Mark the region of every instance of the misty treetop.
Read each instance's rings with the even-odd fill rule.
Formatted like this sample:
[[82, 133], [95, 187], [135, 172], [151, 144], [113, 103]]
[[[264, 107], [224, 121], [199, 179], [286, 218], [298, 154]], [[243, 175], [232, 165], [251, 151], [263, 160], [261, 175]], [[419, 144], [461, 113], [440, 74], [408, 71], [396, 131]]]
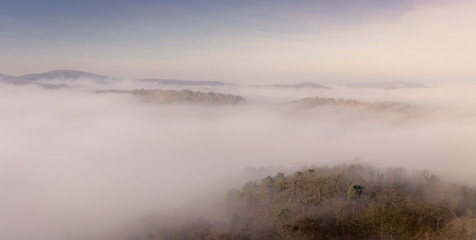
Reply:
[[153, 239], [288, 239], [471, 239], [476, 239], [476, 189], [462, 185], [446, 183], [427, 171], [412, 173], [399, 168], [385, 169], [377, 169], [365, 164], [352, 164], [330, 167], [315, 167], [301, 170], [289, 175], [281, 173], [244, 184], [242, 188], [229, 190], [223, 203], [217, 211], [224, 211], [226, 218], [222, 222], [206, 220], [206, 216], [188, 219], [177, 225], [163, 225], [155, 230]]
[[230, 105], [242, 103], [246, 101], [244, 97], [228, 94], [209, 92], [193, 91], [188, 89], [176, 90], [148, 89], [138, 89], [134, 90], [116, 90], [98, 91], [98, 93], [103, 93], [107, 92], [111, 93], [122, 93], [131, 94], [138, 97], [146, 102], [160, 104], [198, 104], [221, 105]]

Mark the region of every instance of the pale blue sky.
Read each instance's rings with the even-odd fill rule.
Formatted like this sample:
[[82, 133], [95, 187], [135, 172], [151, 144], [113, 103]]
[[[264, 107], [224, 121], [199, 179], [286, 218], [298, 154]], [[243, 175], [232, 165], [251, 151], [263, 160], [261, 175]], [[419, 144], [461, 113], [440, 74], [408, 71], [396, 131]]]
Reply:
[[[15, 75], [59, 69], [74, 69], [128, 78], [157, 77], [238, 81], [260, 81], [264, 82], [283, 81], [314, 80], [318, 82], [364, 79], [376, 80], [381, 79], [398, 80], [412, 76], [421, 80], [427, 80], [433, 76], [429, 69], [437, 65], [422, 64], [420, 72], [404, 64], [400, 68], [398, 62], [378, 53], [385, 47], [397, 48], [394, 52], [417, 51], [421, 46], [408, 44], [417, 29], [409, 29], [414, 25], [425, 24], [425, 16], [430, 20], [438, 9], [462, 9], [474, 6], [474, 1], [446, 1], [404, 0], [400, 1], [384, 0], [258, 1], [160, 1], [84, 0], [80, 1], [64, 0], [22, 0], [8, 1], [0, 0], [0, 73]], [[433, 31], [418, 37], [418, 41], [432, 38]], [[458, 27], [462, 26], [450, 13], [439, 18], [451, 18]], [[390, 70], [371, 72], [373, 62], [376, 68], [384, 68]], [[462, 29], [456, 33], [448, 33], [459, 39], [458, 33], [466, 32]], [[371, 55], [360, 56], [366, 50]], [[382, 66], [379, 56], [387, 63]], [[454, 43], [449, 42], [447, 47], [451, 47]], [[442, 49], [440, 44], [434, 50]], [[433, 49], [422, 49], [426, 52]], [[446, 53], [440, 57], [447, 57]]]

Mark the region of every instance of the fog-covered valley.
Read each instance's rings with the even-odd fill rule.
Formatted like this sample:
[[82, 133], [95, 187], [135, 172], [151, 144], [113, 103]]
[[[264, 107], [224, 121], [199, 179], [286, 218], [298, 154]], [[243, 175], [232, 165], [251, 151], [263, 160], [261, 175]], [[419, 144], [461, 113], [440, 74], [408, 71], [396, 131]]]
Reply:
[[[104, 239], [128, 225], [153, 214], [162, 213], [173, 214], [175, 210], [206, 211], [231, 188], [238, 187], [248, 181], [261, 178], [279, 171], [289, 173], [306, 166], [331, 166], [343, 163], [368, 163], [378, 168], [399, 167], [415, 171], [430, 170], [446, 180], [473, 186], [476, 181], [475, 169], [476, 115], [474, 108], [476, 97], [474, 84], [435, 84], [422, 87], [383, 88], [379, 87], [354, 87], [342, 85], [328, 86], [321, 88], [298, 88], [269, 85], [263, 86], [232, 84], [202, 85], [158, 84], [152, 81], [122, 80], [115, 78], [72, 78], [68, 75], [60, 78], [36, 78], [20, 84], [4, 81], [0, 86], [0, 187], [2, 191], [0, 205], [0, 239], [47, 239], [51, 240], [76, 239]], [[220, 96], [240, 96], [245, 100], [231, 104], [196, 103], [190, 100], [183, 102], [181, 97], [171, 102], [146, 101], [136, 94], [124, 94], [139, 89], [180, 90], [166, 93], [174, 96], [184, 89], [191, 90], [188, 94], [213, 92], [212, 100], [220, 103]], [[301, 104], [301, 99], [318, 97], [326, 100], [314, 105]], [[406, 108], [379, 108], [379, 103], [395, 103]], [[330, 99], [346, 99], [335, 102]]]

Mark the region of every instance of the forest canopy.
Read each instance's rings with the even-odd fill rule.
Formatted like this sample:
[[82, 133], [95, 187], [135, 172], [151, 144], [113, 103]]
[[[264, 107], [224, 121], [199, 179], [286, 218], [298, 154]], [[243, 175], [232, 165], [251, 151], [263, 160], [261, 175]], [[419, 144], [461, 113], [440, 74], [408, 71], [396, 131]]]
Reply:
[[476, 190], [467, 186], [445, 182], [435, 175], [427, 171], [417, 172], [410, 172], [400, 168], [378, 169], [366, 164], [346, 164], [329, 167], [318, 167], [306, 168], [291, 174], [277, 173], [262, 179], [248, 182], [239, 189], [230, 189], [225, 198], [214, 210], [223, 212], [223, 221], [209, 219], [205, 216], [182, 219], [180, 223], [161, 218], [159, 225], [151, 232], [137, 234], [136, 239], [318, 239], [476, 239]]

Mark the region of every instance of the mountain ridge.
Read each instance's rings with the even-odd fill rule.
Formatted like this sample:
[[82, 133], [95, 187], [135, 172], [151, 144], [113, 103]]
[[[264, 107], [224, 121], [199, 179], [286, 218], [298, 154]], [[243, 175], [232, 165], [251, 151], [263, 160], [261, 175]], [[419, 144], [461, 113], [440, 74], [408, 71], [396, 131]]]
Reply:
[[7, 83], [12, 84], [19, 85], [35, 83], [40, 80], [65, 79], [73, 80], [82, 79], [91, 79], [99, 81], [112, 80], [116, 78], [103, 75], [96, 74], [82, 71], [72, 70], [68, 70], [62, 69], [64, 70], [54, 70], [42, 73], [26, 74], [18, 76], [12, 76], [0, 73], [0, 80]]
[[114, 79], [114, 78], [108, 76], [91, 73], [82, 71], [72, 70], [53, 70], [48, 72], [32, 74], [27, 74], [16, 77], [16, 79], [18, 79], [26, 81], [37, 81], [43, 79], [74, 79], [74, 80], [82, 78], [86, 78], [103, 80]]

